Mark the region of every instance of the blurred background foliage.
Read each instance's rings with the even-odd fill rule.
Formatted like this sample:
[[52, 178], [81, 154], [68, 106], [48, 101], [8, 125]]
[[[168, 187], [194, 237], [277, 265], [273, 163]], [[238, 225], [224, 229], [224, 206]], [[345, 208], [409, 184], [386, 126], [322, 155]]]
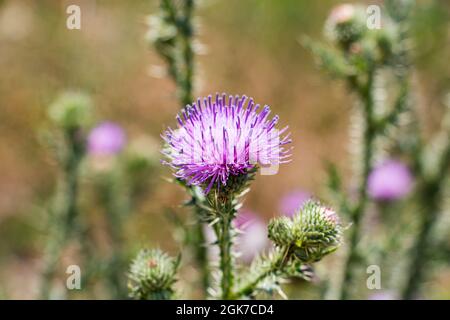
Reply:
[[[80, 0], [62, 1], [2, 0], [0, 4], [0, 296], [7, 298], [36, 298], [43, 253], [47, 233], [45, 221], [48, 202], [55, 190], [58, 171], [53, 155], [43, 141], [48, 130], [47, 107], [60, 92], [69, 89], [83, 89], [92, 96], [97, 121], [110, 120], [123, 126], [129, 139], [145, 134], [159, 139], [159, 134], [169, 125], [174, 125], [174, 116], [179, 110], [173, 83], [169, 79], [158, 77], [163, 63], [145, 41], [146, 16], [154, 12], [158, 1]], [[289, 124], [294, 140], [293, 163], [283, 167], [276, 176], [258, 177], [244, 206], [267, 220], [277, 214], [279, 199], [289, 191], [299, 188], [321, 197], [326, 176], [324, 168], [327, 161], [334, 161], [344, 173], [348, 171], [348, 123], [351, 101], [343, 84], [333, 82], [317, 70], [310, 52], [298, 43], [303, 34], [317, 40], [322, 37], [324, 22], [331, 8], [343, 1], [255, 0], [202, 0], [198, 9], [199, 39], [206, 53], [197, 57], [196, 96], [222, 91], [250, 95], [260, 102], [269, 104], [281, 118], [283, 124]], [[442, 115], [444, 108], [443, 98], [450, 89], [450, 2], [443, 0], [419, 0], [413, 23], [416, 71], [415, 76], [417, 98], [428, 133], [432, 132]], [[153, 173], [157, 182], [124, 225], [126, 251], [133, 253], [142, 246], [155, 246], [176, 253], [179, 249], [171, 236], [171, 226], [164, 214], [168, 209], [183, 212], [177, 205], [186, 197], [180, 188], [163, 180], [170, 173], [165, 167]], [[100, 255], [110, 250], [101, 209], [94, 206], [82, 206], [82, 214], [89, 220]], [[450, 298], [450, 268], [448, 264], [438, 264], [438, 271], [431, 275], [426, 292], [428, 298]], [[82, 9], [82, 30], [67, 30], [65, 8], [70, 4], [79, 4]], [[288, 288], [288, 294], [293, 298], [317, 298], [319, 289], [301, 281], [299, 294]], [[68, 247], [62, 259], [76, 265], [77, 258]], [[333, 268], [333, 256], [318, 268]], [[99, 288], [94, 297], [108, 297]], [[85, 190], [85, 199], [92, 196]], [[448, 251], [442, 258], [448, 261]], [[83, 292], [74, 297], [84, 297]]]

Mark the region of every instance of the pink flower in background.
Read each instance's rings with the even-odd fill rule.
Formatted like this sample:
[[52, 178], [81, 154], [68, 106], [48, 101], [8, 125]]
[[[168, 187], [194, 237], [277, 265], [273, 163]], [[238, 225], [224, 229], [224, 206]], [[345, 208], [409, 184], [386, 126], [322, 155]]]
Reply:
[[236, 246], [242, 260], [247, 263], [251, 262], [254, 257], [268, 246], [269, 242], [267, 234], [267, 227], [263, 220], [257, 214], [247, 211], [239, 212], [234, 222], [236, 228], [242, 232], [236, 239]]
[[379, 291], [379, 292], [372, 294], [368, 297], [368, 300], [396, 300], [397, 298], [394, 292], [388, 291]]
[[113, 155], [119, 153], [123, 148], [126, 142], [125, 134], [122, 128], [118, 125], [114, 123], [110, 122], [103, 122], [90, 131], [88, 138], [87, 146], [89, 154], [98, 155]]
[[411, 191], [413, 183], [413, 177], [408, 167], [400, 161], [392, 160], [388, 160], [373, 169], [368, 178], [368, 182], [367, 187], [369, 196], [375, 200], [386, 201], [398, 200], [404, 197]]
[[283, 196], [279, 204], [279, 213], [285, 215], [289, 216], [293, 216], [304, 203], [311, 198], [311, 194], [307, 192], [300, 190], [295, 190], [290, 192]]
[[353, 5], [349, 4], [342, 4], [333, 8], [330, 14], [329, 18], [329, 22], [334, 25], [336, 25], [350, 21], [353, 17], [355, 12], [355, 9]]
[[[254, 257], [268, 247], [269, 243], [267, 235], [267, 227], [263, 220], [256, 215], [256, 214], [249, 211], [242, 211], [244, 212], [239, 212], [236, 218], [233, 222], [235, 228], [239, 229], [239, 233], [235, 240], [236, 247], [236, 251], [240, 254], [239, 258], [246, 263], [250, 263]], [[209, 258], [213, 261], [219, 261], [219, 249], [217, 245], [210, 245], [216, 242], [217, 238], [211, 226], [205, 225], [204, 230], [205, 240], [208, 245], [208, 250]]]

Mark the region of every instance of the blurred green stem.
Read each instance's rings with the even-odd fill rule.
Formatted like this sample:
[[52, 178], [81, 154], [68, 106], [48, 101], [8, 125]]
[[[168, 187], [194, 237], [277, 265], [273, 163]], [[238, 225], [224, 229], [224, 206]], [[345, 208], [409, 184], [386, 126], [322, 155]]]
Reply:
[[182, 41], [184, 66], [185, 70], [183, 79], [181, 79], [181, 95], [180, 99], [183, 105], [186, 105], [191, 103], [193, 99], [192, 93], [193, 89], [193, 62], [194, 56], [192, 44], [193, 36], [193, 32], [192, 17], [194, 6], [194, 0], [185, 0], [183, 11], [184, 11], [181, 27], [180, 29], [182, 37], [181, 36]]
[[358, 192], [358, 200], [356, 204], [351, 210], [350, 215], [352, 219], [352, 225], [350, 231], [350, 240], [348, 252], [343, 269], [343, 275], [338, 296], [339, 299], [349, 299], [349, 290], [352, 283], [354, 272], [354, 268], [359, 259], [358, 245], [361, 237], [362, 220], [367, 204], [367, 182], [370, 171], [372, 167], [374, 147], [376, 132], [373, 105], [374, 107], [373, 86], [375, 70], [372, 67], [368, 74], [367, 84], [358, 90], [360, 97], [364, 104], [363, 112], [364, 120], [364, 130], [362, 147], [363, 149], [362, 160], [362, 172], [360, 184]]
[[[205, 297], [206, 297], [210, 282], [210, 273], [208, 261], [207, 245], [203, 228], [204, 224], [198, 218], [192, 231], [195, 239], [193, 244], [195, 250], [195, 254], [198, 266], [199, 266], [201, 274], [201, 281], [203, 293]], [[202, 210], [197, 208], [196, 208], [196, 210]], [[196, 215], [199, 216], [199, 214]]]
[[79, 130], [74, 129], [66, 131], [65, 138], [67, 149], [67, 154], [63, 165], [64, 175], [62, 180], [63, 196], [57, 204], [56, 213], [49, 222], [51, 232], [46, 251], [46, 255], [44, 261], [44, 268], [40, 294], [42, 299], [46, 299], [50, 298], [51, 284], [56, 271], [61, 252], [74, 230], [78, 213], [77, 203], [78, 193], [78, 189], [79, 167], [84, 154], [84, 149], [83, 144], [79, 135]]
[[[194, 64], [193, 38], [194, 34], [193, 19], [193, 14], [195, 7], [195, 0], [183, 0], [180, 15], [172, 0], [161, 0], [161, 7], [168, 15], [172, 24], [177, 28], [178, 33], [176, 46], [180, 51], [173, 55], [169, 55], [165, 57], [167, 62], [168, 72], [174, 81], [177, 87], [178, 96], [181, 108], [193, 102], [193, 86]], [[205, 238], [202, 219], [202, 209], [196, 205], [197, 200], [194, 195], [191, 200], [194, 207], [195, 225], [190, 231], [193, 235], [189, 242], [190, 245], [201, 271], [201, 281], [205, 298], [206, 296], [210, 281], [208, 260], [207, 259], [207, 248], [205, 244]]]
[[108, 174], [103, 182], [102, 191], [102, 199], [106, 212], [109, 236], [112, 244], [112, 252], [107, 267], [107, 280], [111, 291], [110, 293], [113, 298], [125, 298], [127, 295], [127, 290], [125, 284], [124, 270], [126, 269], [126, 262], [123, 255], [123, 229], [124, 217], [128, 216], [130, 209], [130, 204], [125, 190], [121, 186], [122, 177], [121, 172], [113, 172]]
[[[408, 269], [408, 274], [406, 280], [406, 284], [402, 292], [402, 297], [404, 300], [417, 298], [424, 275], [424, 271], [428, 264], [429, 248], [432, 241], [432, 233], [434, 226], [438, 220], [438, 214], [440, 206], [443, 202], [444, 188], [443, 184], [449, 171], [450, 159], [450, 143], [448, 140], [446, 146], [440, 157], [439, 167], [435, 176], [431, 179], [427, 180], [424, 176], [423, 165], [418, 166], [419, 174], [424, 181], [418, 191], [421, 209], [421, 218], [419, 235], [412, 249], [412, 256]], [[417, 158], [424, 158], [418, 155]]]
[[172, 0], [161, 0], [161, 7], [167, 14], [170, 20], [170, 23], [177, 29], [178, 33], [176, 47], [179, 52], [167, 55], [164, 56], [168, 65], [168, 70], [169, 74], [173, 79], [176, 84], [179, 98], [182, 107], [193, 102], [193, 97], [192, 93], [193, 89], [194, 59], [194, 54], [192, 42], [194, 33], [192, 19], [193, 21], [194, 0], [183, 0], [182, 5], [181, 14], [178, 14], [178, 11]]

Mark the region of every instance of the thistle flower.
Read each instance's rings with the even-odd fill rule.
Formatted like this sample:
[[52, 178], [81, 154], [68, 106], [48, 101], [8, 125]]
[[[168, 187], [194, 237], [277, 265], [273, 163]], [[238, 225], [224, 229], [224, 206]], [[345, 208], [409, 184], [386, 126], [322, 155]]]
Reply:
[[166, 143], [163, 153], [168, 158], [163, 163], [172, 167], [175, 171], [175, 176], [191, 185], [201, 185], [207, 194], [214, 185], [221, 186], [226, 186], [231, 183], [230, 178], [235, 177], [239, 178], [247, 175], [258, 167], [278, 168], [278, 165], [289, 161], [290, 149], [285, 149], [285, 145], [290, 144], [289, 134], [284, 135], [288, 127], [279, 130], [275, 129], [279, 119], [278, 115], [269, 120], [270, 108], [266, 104], [259, 113], [260, 105], [256, 104], [252, 98], [227, 96], [218, 94], [214, 101], [211, 96], [201, 99], [183, 109], [177, 117], [178, 123], [178, 128], [174, 130], [170, 128], [162, 136]]
[[173, 293], [173, 285], [176, 280], [175, 278], [179, 263], [179, 259], [176, 259], [170, 256], [158, 249], [142, 249], [139, 253], [131, 265], [129, 275], [129, 281], [130, 297], [137, 299], [145, 299], [160, 300], [172, 298]]
[[373, 169], [368, 178], [368, 183], [367, 185], [369, 196], [375, 200], [384, 201], [391, 201], [400, 199], [406, 196], [411, 191], [413, 183], [413, 178], [411, 173], [407, 166], [401, 162], [394, 160], [388, 160], [383, 163], [374, 169]]
[[294, 215], [311, 197], [310, 193], [300, 190], [295, 190], [288, 193], [282, 197], [279, 206], [279, 212], [284, 215], [290, 216], [290, 217]]
[[305, 263], [312, 263], [320, 260], [326, 255], [336, 250], [340, 246], [342, 230], [338, 216], [332, 209], [325, 207], [314, 201], [308, 201], [298, 212], [293, 218], [284, 217], [276, 218], [271, 221], [269, 225], [269, 238], [279, 247], [289, 248], [289, 250], [296, 258]]
[[240, 254], [241, 261], [248, 263], [259, 253], [265, 249], [268, 245], [267, 231], [266, 224], [255, 213], [248, 211], [238, 212], [237, 218], [233, 221], [237, 229], [241, 231], [236, 240], [236, 244], [237, 250]]
[[89, 132], [88, 140], [88, 152], [93, 155], [113, 155], [119, 153], [123, 148], [125, 144], [126, 140], [124, 132], [122, 128], [116, 124], [111, 122], [104, 122], [93, 129]]

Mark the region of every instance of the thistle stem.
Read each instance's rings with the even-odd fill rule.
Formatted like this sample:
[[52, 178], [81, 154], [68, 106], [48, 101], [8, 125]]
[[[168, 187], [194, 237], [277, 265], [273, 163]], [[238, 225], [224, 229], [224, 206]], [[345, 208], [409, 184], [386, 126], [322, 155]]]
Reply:
[[63, 248], [74, 230], [76, 219], [78, 215], [77, 201], [78, 195], [78, 186], [79, 168], [84, 152], [79, 139], [77, 130], [70, 130], [66, 135], [66, 141], [68, 148], [68, 153], [64, 167], [63, 187], [64, 197], [60, 203], [58, 203], [58, 207], [54, 221], [51, 221], [53, 234], [49, 240], [46, 251], [46, 255], [44, 261], [44, 268], [41, 289], [41, 299], [48, 299], [50, 295], [51, 283], [57, 268], [57, 263]]
[[[177, 29], [179, 33], [177, 40], [177, 48], [179, 51], [177, 55], [170, 55], [166, 57], [169, 73], [176, 85], [179, 101], [182, 108], [193, 102], [193, 88], [194, 60], [195, 56], [192, 43], [194, 32], [194, 27], [192, 21], [195, 5], [195, 0], [184, 0], [182, 4], [181, 14], [179, 15], [175, 6], [172, 0], [161, 0], [161, 7], [167, 12], [171, 22]], [[201, 280], [205, 298], [210, 282], [208, 261], [207, 258], [207, 249], [205, 245], [205, 237], [203, 227], [203, 223], [200, 218], [202, 209], [195, 205], [197, 199], [193, 196], [191, 200], [195, 207], [195, 217], [197, 222], [191, 231], [193, 235], [191, 243], [191, 247], [198, 265], [201, 271]]]
[[112, 244], [113, 251], [108, 262], [108, 272], [107, 279], [110, 290], [111, 298], [121, 298], [126, 297], [126, 289], [123, 271], [125, 267], [125, 261], [123, 253], [123, 218], [129, 214], [131, 209], [128, 199], [124, 197], [125, 190], [122, 190], [120, 183], [122, 181], [120, 174], [115, 172], [108, 175], [103, 182], [102, 189], [102, 198], [104, 206], [106, 210], [109, 236]]
[[413, 247], [412, 256], [408, 270], [409, 270], [405, 286], [402, 293], [402, 298], [406, 300], [416, 298], [420, 288], [420, 285], [424, 277], [424, 271], [428, 263], [428, 250], [431, 241], [433, 228], [438, 219], [439, 206], [442, 202], [443, 188], [443, 182], [446, 181], [446, 176], [448, 173], [448, 166], [450, 163], [450, 142], [446, 147], [444, 152], [441, 156], [441, 161], [440, 170], [438, 170], [438, 175], [433, 178], [432, 181], [426, 182], [419, 191], [420, 201], [422, 208], [422, 214], [419, 234]]
[[372, 167], [375, 137], [377, 133], [374, 123], [373, 107], [374, 103], [373, 92], [374, 70], [371, 70], [368, 75], [368, 81], [366, 86], [359, 91], [364, 104], [364, 120], [365, 126], [364, 131], [362, 163], [362, 175], [359, 190], [358, 201], [351, 213], [352, 220], [353, 224], [350, 233], [350, 241], [348, 254], [344, 263], [344, 271], [338, 299], [348, 299], [350, 286], [352, 282], [354, 273], [354, 265], [358, 262], [359, 256], [357, 247], [361, 237], [362, 220], [367, 204], [367, 183], [369, 174]]
[[195, 227], [193, 231], [195, 239], [194, 241], [196, 245], [194, 249], [195, 249], [195, 255], [199, 268], [200, 268], [202, 289], [205, 297], [207, 295], [207, 291], [209, 287], [210, 279], [209, 273], [210, 273], [209, 267], [206, 243], [203, 227], [203, 223], [199, 221], [195, 225]]
[[184, 79], [181, 80], [181, 95], [180, 99], [183, 105], [186, 105], [192, 102], [193, 98], [192, 96], [193, 86], [193, 66], [194, 54], [192, 46], [193, 29], [192, 22], [192, 15], [194, 7], [194, 0], [185, 0], [184, 7], [184, 12], [183, 23], [181, 28], [182, 40], [182, 48], [184, 63], [185, 72], [184, 75]]
[[232, 229], [231, 222], [231, 218], [228, 214], [224, 214], [222, 219], [221, 219], [217, 234], [218, 238], [220, 253], [220, 267], [222, 274], [221, 283], [222, 295], [222, 299], [229, 300], [231, 296], [234, 279], [232, 261], [233, 263], [231, 248], [232, 250], [232, 237], [231, 233]]
[[434, 188], [429, 188], [429, 191], [424, 193], [424, 199], [421, 203], [429, 203], [423, 210], [421, 220], [421, 224], [419, 236], [417, 238], [412, 253], [412, 258], [408, 270], [410, 270], [407, 278], [406, 285], [402, 293], [402, 298], [406, 300], [415, 298], [419, 290], [423, 277], [423, 272], [427, 263], [427, 250], [430, 243], [433, 227], [437, 217], [439, 200], [438, 202], [437, 196], [439, 192], [439, 188], [432, 187]]
[[268, 267], [262, 270], [259, 275], [258, 275], [252, 280], [243, 286], [234, 293], [231, 298], [234, 299], [238, 299], [242, 297], [250, 296], [255, 290], [259, 283], [271, 275], [276, 274], [282, 271], [286, 260], [286, 258], [289, 252], [290, 248], [286, 248], [286, 249], [278, 253]]

